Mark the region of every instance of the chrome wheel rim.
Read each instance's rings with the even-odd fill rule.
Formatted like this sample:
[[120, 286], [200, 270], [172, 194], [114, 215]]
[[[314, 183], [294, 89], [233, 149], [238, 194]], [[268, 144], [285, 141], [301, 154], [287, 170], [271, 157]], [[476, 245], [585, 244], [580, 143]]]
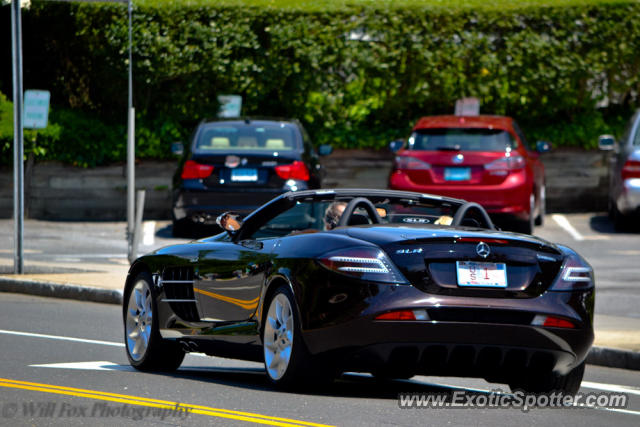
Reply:
[[148, 284], [145, 280], [141, 280], [136, 283], [131, 292], [129, 298], [126, 319], [126, 339], [127, 349], [129, 354], [133, 360], [137, 361], [141, 360], [144, 356], [148, 347], [151, 335], [153, 315], [152, 310], [152, 298], [151, 291]]
[[284, 294], [280, 293], [275, 296], [269, 307], [264, 332], [264, 351], [265, 367], [268, 374], [273, 380], [279, 380], [285, 374], [291, 358], [293, 340], [294, 338], [294, 321], [292, 309], [289, 300]]

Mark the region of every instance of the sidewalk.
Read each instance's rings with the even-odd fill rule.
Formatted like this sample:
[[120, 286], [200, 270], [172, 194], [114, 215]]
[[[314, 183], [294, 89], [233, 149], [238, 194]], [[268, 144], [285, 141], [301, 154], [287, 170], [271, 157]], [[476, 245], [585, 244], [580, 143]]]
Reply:
[[[116, 304], [121, 304], [122, 298], [122, 292], [128, 269], [128, 264], [94, 264], [84, 265], [86, 272], [58, 273], [50, 274], [0, 275], [0, 292], [12, 292]], [[587, 359], [588, 363], [616, 368], [640, 370], [640, 318], [620, 317], [595, 314], [595, 340], [594, 345]]]

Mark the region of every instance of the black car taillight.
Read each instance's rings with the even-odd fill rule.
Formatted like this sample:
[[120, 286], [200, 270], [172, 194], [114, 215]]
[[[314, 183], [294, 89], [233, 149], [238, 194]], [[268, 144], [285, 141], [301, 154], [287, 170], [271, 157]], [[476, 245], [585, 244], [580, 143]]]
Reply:
[[304, 162], [300, 161], [294, 161], [292, 164], [275, 166], [275, 171], [279, 177], [286, 180], [291, 179], [297, 180], [308, 181], [310, 177], [309, 172]]
[[382, 250], [368, 247], [359, 247], [333, 251], [322, 256], [318, 260], [321, 265], [330, 270], [343, 275], [353, 277], [367, 281], [381, 282], [393, 284], [409, 284], [407, 280]]
[[568, 256], [564, 263], [556, 280], [549, 290], [554, 291], [567, 291], [588, 289], [594, 287], [594, 276], [592, 267], [584, 260], [577, 255], [571, 255]]
[[623, 166], [621, 173], [622, 179], [640, 178], [640, 161], [636, 160], [627, 160]]
[[209, 177], [212, 173], [214, 169], [214, 166], [200, 164], [192, 160], [187, 160], [184, 165], [181, 176], [182, 179], [201, 179]]

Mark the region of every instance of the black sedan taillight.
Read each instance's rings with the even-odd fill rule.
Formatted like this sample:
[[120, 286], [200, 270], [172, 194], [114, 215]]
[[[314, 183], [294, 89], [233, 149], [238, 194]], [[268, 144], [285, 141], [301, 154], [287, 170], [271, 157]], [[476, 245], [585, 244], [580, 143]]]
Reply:
[[204, 165], [196, 162], [192, 160], [187, 160], [184, 165], [181, 176], [182, 179], [203, 179], [209, 177], [212, 173], [215, 167], [211, 165]]

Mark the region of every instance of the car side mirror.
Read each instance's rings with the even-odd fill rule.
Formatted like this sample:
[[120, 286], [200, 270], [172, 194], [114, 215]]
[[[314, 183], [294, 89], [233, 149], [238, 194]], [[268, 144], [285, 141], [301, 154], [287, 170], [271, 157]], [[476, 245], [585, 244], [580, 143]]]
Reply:
[[171, 153], [175, 156], [182, 156], [184, 152], [184, 147], [182, 143], [183, 142], [175, 142], [171, 144]]
[[616, 142], [615, 138], [611, 135], [600, 135], [598, 139], [598, 146], [600, 150], [605, 151], [610, 151], [614, 149], [615, 147]]
[[551, 143], [546, 141], [537, 141], [536, 144], [536, 151], [539, 153], [545, 153], [550, 151], [552, 147]]
[[230, 212], [226, 212], [217, 217], [216, 221], [217, 225], [228, 232], [232, 236], [236, 234], [243, 224], [241, 217], [238, 213]]
[[403, 147], [404, 143], [404, 141], [402, 140], [394, 140], [389, 143], [389, 148], [392, 153], [396, 153], [398, 151]]
[[318, 147], [318, 154], [321, 156], [327, 156], [331, 154], [333, 150], [333, 148], [332, 146], [327, 144], [323, 144]]

